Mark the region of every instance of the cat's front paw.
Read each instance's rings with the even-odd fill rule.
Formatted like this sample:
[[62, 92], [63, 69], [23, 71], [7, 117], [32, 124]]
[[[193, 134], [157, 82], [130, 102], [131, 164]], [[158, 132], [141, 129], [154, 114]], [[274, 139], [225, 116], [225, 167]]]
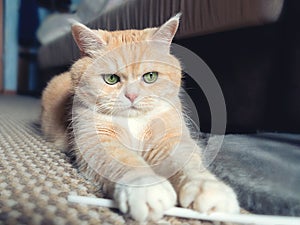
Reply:
[[236, 195], [232, 189], [228, 186], [220, 181], [214, 180], [197, 180], [193, 181], [188, 181], [181, 189], [179, 195], [179, 199], [181, 206], [186, 207], [190, 207], [193, 209], [203, 213], [217, 212], [238, 213], [240, 212], [239, 206]]
[[137, 178], [126, 185], [122, 184], [116, 184], [114, 195], [115, 200], [118, 204], [119, 208], [123, 213], [127, 213], [134, 219], [141, 222], [148, 220], [156, 221], [162, 218], [164, 211], [174, 206], [176, 202], [176, 194], [171, 184], [166, 180], [162, 180], [162, 178], [157, 176], [151, 176], [145, 177]]

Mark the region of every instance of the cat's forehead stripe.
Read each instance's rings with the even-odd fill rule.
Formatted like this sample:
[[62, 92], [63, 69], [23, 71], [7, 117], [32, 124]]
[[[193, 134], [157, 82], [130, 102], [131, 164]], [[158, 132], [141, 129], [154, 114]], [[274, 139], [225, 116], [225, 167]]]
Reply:
[[101, 36], [104, 36], [105, 41], [110, 45], [114, 45], [114, 47], [115, 47], [122, 44], [127, 43], [140, 42], [138, 41], [146, 40], [150, 33], [153, 33], [154, 29], [150, 29], [146, 30], [124, 30], [118, 31], [106, 32], [105, 35], [103, 35], [102, 31], [98, 31], [101, 32]]

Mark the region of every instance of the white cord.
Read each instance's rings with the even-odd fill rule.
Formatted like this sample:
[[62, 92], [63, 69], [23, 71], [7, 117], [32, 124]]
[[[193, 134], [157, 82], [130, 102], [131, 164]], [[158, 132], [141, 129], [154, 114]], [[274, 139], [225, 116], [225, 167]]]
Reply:
[[[269, 225], [300, 225], [300, 217], [276, 216], [266, 215], [244, 214], [235, 214], [217, 213], [205, 214], [194, 211], [190, 209], [174, 207], [165, 212], [164, 215], [184, 218], [214, 221], [229, 222], [246, 224]], [[107, 199], [91, 197], [78, 196], [70, 195], [68, 197], [68, 201], [76, 203], [85, 204], [95, 205], [103, 207], [114, 208], [118, 208], [114, 201]]]

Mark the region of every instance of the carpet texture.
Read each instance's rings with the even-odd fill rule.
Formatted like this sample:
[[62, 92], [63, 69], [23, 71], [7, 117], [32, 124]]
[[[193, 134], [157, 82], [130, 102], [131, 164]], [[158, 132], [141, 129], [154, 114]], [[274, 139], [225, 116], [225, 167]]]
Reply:
[[[40, 101], [34, 98], [15, 96], [0, 96], [0, 224], [28, 224], [32, 225], [37, 224], [70, 224], [74, 225], [95, 224], [137, 224], [129, 218], [123, 216], [116, 210], [113, 211], [106, 208], [97, 207], [71, 203], [66, 200], [69, 194], [88, 196], [102, 196], [95, 186], [83, 178], [69, 162], [67, 157], [54, 148], [52, 144], [44, 140], [39, 131], [37, 124], [40, 111]], [[157, 224], [204, 224], [208, 225], [212, 223], [166, 217]]]

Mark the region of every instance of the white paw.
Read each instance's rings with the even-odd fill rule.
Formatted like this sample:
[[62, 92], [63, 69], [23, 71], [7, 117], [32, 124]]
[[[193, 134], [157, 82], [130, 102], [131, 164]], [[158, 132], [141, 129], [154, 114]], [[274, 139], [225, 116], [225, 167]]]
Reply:
[[121, 212], [127, 213], [134, 219], [141, 222], [148, 220], [156, 221], [162, 218], [164, 211], [174, 206], [176, 202], [176, 194], [171, 184], [166, 180], [158, 176], [150, 176], [148, 177], [141, 177], [136, 179], [132, 181], [127, 185], [121, 184], [116, 184], [116, 186], [114, 194], [114, 198], [118, 205]]
[[185, 184], [181, 189], [179, 194], [179, 198], [181, 206], [186, 207], [190, 207], [200, 212], [205, 213], [216, 212], [239, 213], [240, 210], [236, 195], [232, 189], [228, 186], [220, 181], [212, 180], [194, 180], [196, 181], [191, 181]]

